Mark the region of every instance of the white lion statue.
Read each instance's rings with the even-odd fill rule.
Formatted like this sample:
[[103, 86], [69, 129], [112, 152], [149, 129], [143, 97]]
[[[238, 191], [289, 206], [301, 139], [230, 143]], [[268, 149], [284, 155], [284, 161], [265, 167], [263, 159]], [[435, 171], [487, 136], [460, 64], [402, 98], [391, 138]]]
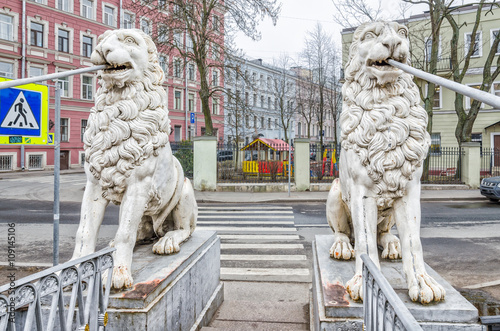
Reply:
[[95, 65], [107, 65], [107, 68], [98, 72], [100, 87], [97, 91], [95, 105], [91, 110], [84, 138], [87, 182], [83, 198], [80, 223], [76, 236], [76, 243], [73, 259], [87, 255], [94, 252], [98, 233], [107, 203], [121, 204], [119, 216], [119, 226], [112, 244], [116, 249], [114, 256], [114, 268], [112, 276], [112, 288], [119, 289], [131, 287], [133, 283], [131, 272], [132, 255], [136, 242], [156, 237], [161, 238], [152, 246], [155, 254], [170, 254], [180, 251], [180, 244], [188, 238], [195, 228], [198, 211], [193, 189], [189, 179], [185, 178], [183, 170], [178, 160], [173, 156], [169, 142], [170, 124], [167, 107], [167, 95], [162, 85], [165, 76], [158, 62], [157, 49], [151, 38], [140, 30], [132, 29], [107, 31], [99, 37], [97, 46], [90, 58]]
[[[397, 259], [402, 257], [410, 299], [424, 303], [443, 300], [445, 296], [445, 289], [428, 275], [425, 268], [420, 237], [420, 178], [430, 142], [430, 137], [426, 130], [428, 114], [420, 105], [419, 92], [410, 75], [388, 64], [387, 59], [409, 64], [409, 51], [408, 28], [395, 22], [374, 22], [361, 25], [354, 33], [348, 61], [345, 68], [345, 82], [342, 89], [343, 97], [343, 108], [340, 119], [342, 135], [339, 179], [335, 179], [329, 192], [326, 209], [328, 222], [334, 232], [334, 243], [330, 250], [331, 257], [346, 260], [356, 257], [356, 274], [346, 283], [347, 290], [353, 300], [363, 299], [362, 286], [362, 261], [359, 256], [366, 252], [379, 268], [378, 246], [382, 247], [382, 258]], [[389, 231], [396, 224], [401, 241]], [[355, 252], [350, 240], [354, 238]]]

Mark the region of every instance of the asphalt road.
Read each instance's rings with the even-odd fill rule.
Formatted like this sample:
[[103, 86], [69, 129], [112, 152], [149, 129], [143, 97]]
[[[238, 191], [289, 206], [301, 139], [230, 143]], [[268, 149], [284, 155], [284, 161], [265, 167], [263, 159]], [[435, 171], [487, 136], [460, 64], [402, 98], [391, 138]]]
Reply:
[[[421, 206], [422, 212], [422, 227], [474, 227], [479, 221], [481, 225], [490, 224], [500, 226], [500, 203], [491, 202], [486, 199], [483, 201], [476, 201], [468, 202], [464, 201], [436, 202], [422, 202]], [[8, 199], [0, 199], [0, 223], [14, 222], [21, 223], [34, 223], [39, 224], [52, 223], [53, 217], [53, 203], [49, 201]], [[326, 224], [325, 203], [287, 203], [285, 204], [268, 204], [279, 206], [292, 206], [295, 224], [301, 226]], [[78, 224], [81, 203], [77, 202], [63, 202], [60, 205], [61, 224]], [[103, 225], [118, 225], [119, 207], [111, 203], [107, 208]], [[210, 204], [200, 204], [200, 206], [218, 206]], [[247, 204], [247, 206], [259, 206], [254, 204]]]

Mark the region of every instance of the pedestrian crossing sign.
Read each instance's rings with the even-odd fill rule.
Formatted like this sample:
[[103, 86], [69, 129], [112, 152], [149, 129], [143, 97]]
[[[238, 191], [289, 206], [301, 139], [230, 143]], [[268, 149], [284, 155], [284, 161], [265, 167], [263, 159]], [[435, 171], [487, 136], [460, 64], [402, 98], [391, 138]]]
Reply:
[[[48, 87], [43, 85], [35, 84], [27, 84], [12, 88], [8, 88], [0, 90], [0, 144], [48, 144]], [[10, 79], [0, 78], [0, 81], [7, 81]]]

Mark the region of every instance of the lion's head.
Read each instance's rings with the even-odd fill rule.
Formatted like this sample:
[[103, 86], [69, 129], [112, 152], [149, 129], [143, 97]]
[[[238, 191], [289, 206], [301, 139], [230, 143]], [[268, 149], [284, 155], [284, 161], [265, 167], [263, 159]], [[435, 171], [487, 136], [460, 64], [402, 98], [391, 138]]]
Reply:
[[409, 63], [408, 29], [396, 22], [374, 22], [361, 25], [355, 32], [350, 50], [349, 59], [345, 69], [345, 82], [342, 88], [343, 98], [343, 108], [340, 119], [342, 135], [342, 150], [352, 149], [357, 153], [363, 166], [365, 166], [381, 197], [378, 202], [380, 208], [392, 204], [393, 198], [402, 196], [405, 192], [406, 185], [425, 158], [430, 144], [430, 137], [426, 130], [427, 124], [427, 113], [420, 105], [420, 99], [418, 89], [413, 81], [413, 76], [389, 65], [386, 60], [393, 59], [403, 63]]
[[140, 30], [130, 29], [107, 31], [99, 37], [99, 43], [90, 58], [95, 65], [104, 64], [109, 67], [98, 72], [100, 86], [95, 97], [95, 105], [91, 110], [86, 131], [84, 135], [84, 148], [90, 172], [98, 179], [103, 188], [103, 193], [109, 200], [119, 203], [125, 188], [125, 182], [134, 168], [141, 165], [149, 157], [158, 155], [158, 150], [168, 144], [168, 138], [170, 131], [170, 123], [168, 116], [166, 91], [163, 87], [164, 73], [159, 65], [156, 47], [150, 37]]
[[357, 28], [353, 36], [353, 40], [350, 49], [350, 54], [348, 62], [346, 66], [346, 76], [351, 77], [353, 73], [361, 72], [366, 75], [368, 79], [374, 79], [378, 85], [384, 85], [388, 83], [394, 83], [402, 73], [402, 71], [388, 64], [387, 60], [392, 59], [402, 63], [407, 63], [409, 58], [409, 47], [408, 30], [406, 27], [395, 22], [375, 22], [371, 23], [366, 23]]
[[147, 72], [158, 74], [152, 81], [162, 83], [164, 79], [164, 74], [162, 70], [158, 71], [151, 67], [158, 64], [158, 58], [156, 46], [150, 37], [141, 30], [135, 29], [122, 29], [118, 30], [108, 30], [98, 38], [98, 44], [91, 56], [92, 63], [96, 65], [106, 65], [109, 67], [100, 72], [100, 76], [104, 82], [108, 87], [115, 85], [118, 87], [122, 87], [127, 84], [131, 84], [142, 81]]

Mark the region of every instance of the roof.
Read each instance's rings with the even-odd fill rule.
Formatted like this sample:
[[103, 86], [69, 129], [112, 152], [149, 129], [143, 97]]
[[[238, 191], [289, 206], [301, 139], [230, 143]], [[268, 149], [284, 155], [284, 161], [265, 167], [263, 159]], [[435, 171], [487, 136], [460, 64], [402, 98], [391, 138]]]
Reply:
[[253, 141], [241, 149], [244, 150], [254, 150], [251, 147], [259, 142], [269, 148], [275, 151], [289, 151], [289, 144], [284, 141], [280, 139], [258, 138]]
[[498, 124], [500, 124], [500, 121], [499, 121], [497, 122], [496, 122], [485, 127], [484, 129], [487, 129], [494, 126]]

